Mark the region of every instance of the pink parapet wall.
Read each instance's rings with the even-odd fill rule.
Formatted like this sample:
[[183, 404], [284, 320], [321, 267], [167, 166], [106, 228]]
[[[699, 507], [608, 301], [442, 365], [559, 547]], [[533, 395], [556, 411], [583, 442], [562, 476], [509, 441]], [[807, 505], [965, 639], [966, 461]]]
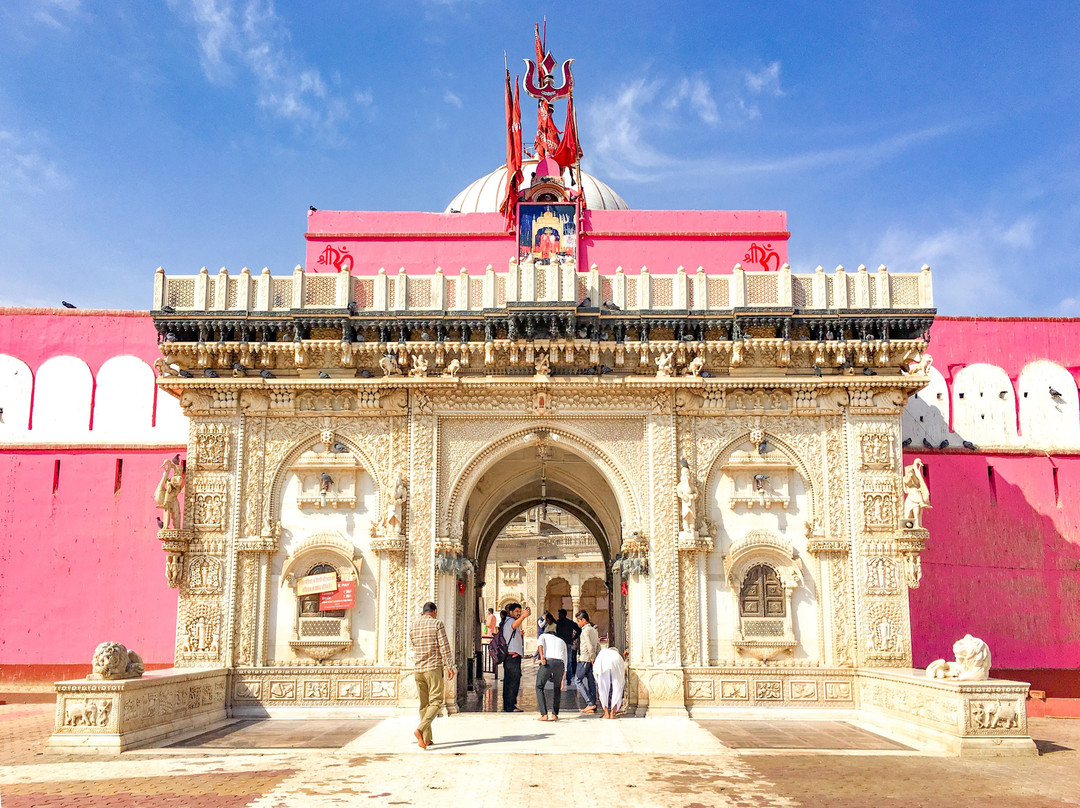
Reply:
[[94, 373], [110, 358], [120, 355], [130, 355], [138, 357], [150, 365], [160, 356], [157, 346], [157, 332], [147, 311], [96, 310], [0, 307], [0, 353], [15, 356], [35, 370], [45, 360], [58, 355], [73, 355], [83, 359]]
[[1034, 360], [1049, 360], [1067, 368], [1080, 383], [1080, 318], [1021, 318], [937, 317], [931, 329], [931, 342], [928, 349], [934, 360], [934, 366], [949, 382], [961, 367], [976, 363], [987, 363], [1000, 366], [1015, 383], [1023, 367]]
[[0, 672], [5, 680], [48, 678], [50, 670], [63, 665], [84, 665], [87, 674], [94, 649], [102, 641], [119, 641], [139, 653], [148, 664], [173, 662], [178, 591], [167, 587], [164, 554], [157, 539], [156, 509], [152, 494], [161, 475], [162, 451], [64, 450], [10, 450], [0, 452], [0, 510], [6, 516], [0, 523]]
[[[737, 262], [747, 270], [775, 270], [788, 261], [788, 237], [785, 211], [674, 211], [606, 210], [584, 212], [581, 223], [579, 268], [584, 270], [595, 263], [602, 274], [613, 274], [620, 265], [626, 272], [637, 272], [644, 266], [656, 274], [673, 274], [679, 266], [693, 272], [700, 266], [709, 274], [729, 274]], [[314, 211], [308, 215], [306, 271], [339, 271], [344, 265], [357, 275], [374, 275], [382, 268], [392, 275], [402, 267], [410, 274], [432, 273], [440, 266], [448, 274], [465, 268], [470, 275], [482, 274], [489, 264], [502, 273], [516, 252], [515, 236], [506, 231], [504, 218], [498, 213], [455, 213]]]

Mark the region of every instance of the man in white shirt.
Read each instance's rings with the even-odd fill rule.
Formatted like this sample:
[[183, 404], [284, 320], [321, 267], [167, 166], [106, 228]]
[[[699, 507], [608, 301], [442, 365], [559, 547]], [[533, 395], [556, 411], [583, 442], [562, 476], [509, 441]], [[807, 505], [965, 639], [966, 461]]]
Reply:
[[[536, 697], [541, 721], [557, 721], [560, 709], [561, 689], [568, 653], [566, 643], [555, 634], [555, 626], [550, 624], [538, 639], [537, 649], [539, 664], [536, 679]], [[553, 682], [553, 703], [551, 712], [548, 711], [545, 688], [548, 681]]]
[[626, 666], [622, 655], [616, 648], [610, 647], [598, 652], [593, 667], [598, 693], [599, 700], [604, 710], [604, 718], [611, 719], [616, 719], [621, 708], [626, 676]]

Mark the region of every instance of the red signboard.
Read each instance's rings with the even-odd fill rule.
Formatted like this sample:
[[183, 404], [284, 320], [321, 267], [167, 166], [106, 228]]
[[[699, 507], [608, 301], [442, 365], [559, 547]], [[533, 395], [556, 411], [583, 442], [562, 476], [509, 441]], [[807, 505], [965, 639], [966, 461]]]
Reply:
[[355, 607], [355, 593], [356, 581], [341, 581], [337, 590], [333, 592], [325, 592], [320, 594], [320, 598], [319, 607], [320, 611], [329, 611], [334, 610], [349, 609]]

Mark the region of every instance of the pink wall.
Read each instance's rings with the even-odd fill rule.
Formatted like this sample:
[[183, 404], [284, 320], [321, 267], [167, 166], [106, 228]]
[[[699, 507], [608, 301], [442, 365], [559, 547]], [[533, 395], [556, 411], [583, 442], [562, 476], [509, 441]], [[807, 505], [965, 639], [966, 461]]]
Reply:
[[[1080, 455], [1030, 450], [1020, 444], [1014, 454], [975, 453], [954, 445], [943, 451], [921, 451], [905, 455], [905, 464], [920, 456], [927, 465], [933, 507], [923, 518], [931, 536], [923, 560], [924, 577], [920, 588], [910, 592], [914, 663], [921, 666], [938, 657], [951, 658], [951, 643], [968, 632], [985, 640], [991, 648], [994, 668], [1023, 672], [1023, 678], [1052, 695], [1080, 696], [1080, 525]], [[958, 371], [969, 364], [988, 363], [1001, 367], [1015, 383], [1024, 366], [1035, 360], [1049, 360], [1066, 368], [1077, 380], [1080, 363], [1080, 319], [1000, 318], [941, 318], [933, 323], [929, 350], [950, 388]]]
[[[173, 662], [177, 595], [165, 582], [164, 555], [157, 540], [153, 495], [163, 458], [184, 450], [181, 440], [176, 447], [141, 449], [109, 447], [76, 449], [59, 442], [49, 449], [21, 449], [16, 443], [0, 446], [0, 612], [0, 670], [5, 678], [49, 679], [74, 675], [72, 671], [57, 672], [63, 665], [80, 665], [88, 672], [92, 651], [101, 641], [116, 640], [134, 649], [152, 666]], [[106, 361], [118, 355], [133, 355], [150, 364], [159, 355], [152, 321], [146, 312], [0, 308], [0, 350], [25, 362], [34, 373], [49, 358], [66, 354], [84, 360], [95, 375]], [[117, 460], [123, 460], [119, 491], [115, 489]], [[61, 462], [57, 490], [53, 491], [55, 461]]]
[[[489, 264], [503, 272], [516, 252], [514, 237], [506, 232], [501, 214], [476, 213], [460, 214], [391, 212], [314, 211], [308, 215], [306, 271], [334, 271], [334, 261], [346, 252], [352, 259], [353, 274], [376, 274], [381, 267], [394, 274], [401, 266], [411, 273], [431, 273], [440, 265], [447, 274], [465, 267], [470, 274], [481, 274]], [[645, 265], [654, 273], [673, 273], [681, 265], [692, 271], [702, 265], [708, 273], [728, 274], [735, 263], [741, 262], [745, 269], [764, 269], [747, 256], [754, 243], [776, 254], [767, 261], [771, 270], [788, 261], [786, 212], [778, 211], [585, 211], [581, 243], [582, 269], [594, 264], [605, 274], [613, 273], [618, 265], [635, 272]]]
[[159, 355], [156, 331], [147, 311], [101, 311], [58, 309], [0, 308], [0, 353], [12, 355], [27, 363], [32, 371], [48, 358], [60, 355], [72, 355], [83, 359], [95, 374], [105, 361], [115, 356], [128, 354], [139, 357], [151, 365]]
[[1025, 364], [1041, 358], [1055, 362], [1069, 369], [1075, 379], [1080, 383], [1080, 318], [980, 318], [938, 317], [931, 329], [931, 342], [928, 349], [934, 360], [934, 366], [950, 381], [960, 367], [978, 362], [993, 364], [1003, 368], [1014, 382]]
[[[921, 452], [904, 458], [906, 463], [920, 456], [927, 466], [932, 507], [923, 517], [930, 536], [923, 558], [922, 586], [910, 593], [914, 663], [920, 667], [939, 657], [951, 658], [951, 644], [968, 632], [988, 642], [996, 669], [1080, 668], [1080, 457], [1043, 457]], [[1053, 469], [1057, 469], [1057, 492]]]
[[[7, 675], [19, 675], [19, 666], [89, 663], [97, 643], [118, 640], [139, 653], [148, 664], [173, 661], [177, 592], [167, 586], [164, 569], [165, 557], [157, 540], [153, 493], [161, 473], [162, 450], [118, 452], [107, 450], [85, 451], [0, 451], [0, 622], [0, 666]], [[114, 492], [117, 459], [123, 460], [121, 486]], [[53, 491], [55, 461], [60, 460], [59, 486]]]

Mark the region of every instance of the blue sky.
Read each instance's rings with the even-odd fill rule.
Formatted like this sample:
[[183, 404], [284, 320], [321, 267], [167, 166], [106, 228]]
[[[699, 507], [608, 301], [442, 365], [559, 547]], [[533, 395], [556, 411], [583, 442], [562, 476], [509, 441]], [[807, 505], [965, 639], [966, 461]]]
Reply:
[[[64, 298], [86, 308], [147, 308], [156, 266], [178, 274], [245, 266], [285, 273], [303, 259], [306, 209], [442, 210], [458, 190], [504, 161], [503, 49], [515, 73], [532, 53], [532, 22], [547, 13], [549, 47], [557, 59], [573, 58], [585, 169], [608, 182], [636, 209], [787, 209], [793, 269], [880, 264], [902, 272], [930, 263], [941, 314], [1080, 316], [1080, 15], [1078, 2], [999, 3], [881, 2], [818, 3], [492, 2], [460, 0], [275, 3], [265, 0], [174, 0], [128, 3], [69, 0], [6, 0], [0, 7], [0, 305], [57, 305]], [[536, 107], [523, 103], [526, 142]]]

